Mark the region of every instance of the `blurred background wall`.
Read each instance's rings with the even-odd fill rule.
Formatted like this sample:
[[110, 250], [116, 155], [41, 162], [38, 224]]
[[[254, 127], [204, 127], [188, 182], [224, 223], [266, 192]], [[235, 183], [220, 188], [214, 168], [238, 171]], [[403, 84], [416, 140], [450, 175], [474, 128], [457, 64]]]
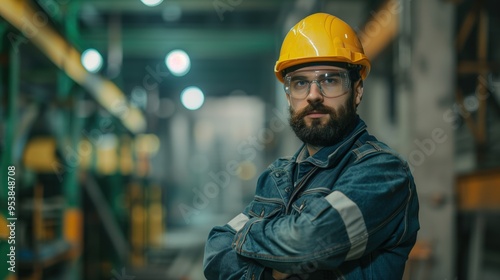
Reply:
[[374, 68], [365, 82], [364, 99], [358, 111], [367, 124], [370, 132], [402, 154], [411, 166], [419, 191], [421, 231], [406, 268], [405, 279], [500, 279], [499, 213], [500, 209], [500, 28], [500, 16], [494, 0], [294, 0], [0, 0], [0, 260], [0, 279], [204, 279], [202, 272], [203, 245], [210, 229], [231, 219], [252, 199], [258, 174], [277, 157], [292, 155], [300, 144], [288, 126], [288, 112], [282, 85], [275, 80], [273, 69], [284, 34], [300, 19], [313, 12], [330, 12], [350, 24], [358, 33]]

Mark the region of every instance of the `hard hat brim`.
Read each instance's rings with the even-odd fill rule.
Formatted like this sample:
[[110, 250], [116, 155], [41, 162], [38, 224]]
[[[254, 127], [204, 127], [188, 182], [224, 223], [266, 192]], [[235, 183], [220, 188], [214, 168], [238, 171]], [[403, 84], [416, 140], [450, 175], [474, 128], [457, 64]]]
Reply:
[[345, 63], [361, 65], [360, 75], [363, 80], [367, 77], [370, 71], [370, 62], [365, 56], [357, 60], [349, 60], [343, 57], [308, 57], [290, 60], [282, 61], [278, 61], [275, 66], [275, 74], [278, 80], [282, 83], [284, 82], [284, 74], [286, 69], [300, 65], [304, 64], [305, 65], [312, 63], [319, 65], [323, 62], [327, 65], [334, 63]]

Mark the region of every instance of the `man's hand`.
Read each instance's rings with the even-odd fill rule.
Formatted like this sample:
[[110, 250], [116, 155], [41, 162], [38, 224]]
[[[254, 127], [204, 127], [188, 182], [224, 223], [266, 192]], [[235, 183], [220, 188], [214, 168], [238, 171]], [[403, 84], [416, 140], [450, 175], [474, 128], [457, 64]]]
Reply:
[[280, 280], [288, 278], [291, 274], [289, 274], [283, 273], [273, 269], [272, 273], [272, 277], [276, 280]]

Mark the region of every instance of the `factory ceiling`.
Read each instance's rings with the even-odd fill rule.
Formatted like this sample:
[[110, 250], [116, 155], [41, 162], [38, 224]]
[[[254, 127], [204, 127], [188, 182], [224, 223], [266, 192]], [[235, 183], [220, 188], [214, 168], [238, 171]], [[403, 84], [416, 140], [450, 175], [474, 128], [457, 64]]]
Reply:
[[[105, 64], [100, 73], [113, 81], [128, 95], [137, 86], [150, 89], [157, 85], [160, 96], [175, 96], [184, 87], [195, 84], [204, 90], [207, 96], [223, 96], [236, 92], [267, 97], [274, 84], [272, 72], [283, 34], [290, 26], [286, 26], [292, 15], [296, 14], [296, 20], [308, 13], [325, 8], [341, 12], [343, 16], [361, 25], [368, 15], [363, 16], [363, 10], [367, 8], [367, 1], [362, 0], [346, 1], [224, 0], [166, 0], [154, 7], [148, 7], [139, 0], [36, 0], [36, 4], [49, 15], [63, 35], [75, 44], [80, 51], [90, 48], [95, 48], [104, 56]], [[164, 64], [165, 55], [175, 49], [183, 49], [190, 57], [192, 65], [189, 73], [183, 77], [172, 77]]]
[[[161, 98], [169, 98], [176, 103], [183, 88], [194, 85], [202, 89], [208, 98], [239, 94], [259, 96], [266, 102], [273, 102], [276, 84], [272, 71], [283, 36], [293, 24], [306, 15], [318, 11], [327, 11], [338, 15], [356, 28], [361, 29], [371, 14], [383, 1], [351, 0], [294, 0], [164, 0], [157, 6], [149, 7], [139, 0], [23, 0], [32, 6], [39, 18], [33, 19], [34, 24], [48, 24], [80, 52], [92, 47], [100, 52], [104, 60], [104, 64], [98, 75], [115, 84], [129, 101], [133, 98], [133, 91], [139, 87]], [[38, 92], [42, 99], [47, 96], [42, 92], [55, 92], [59, 86], [55, 71], [46, 71], [54, 68], [53, 62], [31, 44], [21, 44], [23, 49], [22, 66], [26, 71], [21, 73], [21, 87], [27, 91]], [[190, 56], [191, 66], [189, 73], [182, 77], [172, 76], [165, 64], [165, 56], [174, 49], [184, 50]], [[148, 108], [140, 108], [146, 115]]]

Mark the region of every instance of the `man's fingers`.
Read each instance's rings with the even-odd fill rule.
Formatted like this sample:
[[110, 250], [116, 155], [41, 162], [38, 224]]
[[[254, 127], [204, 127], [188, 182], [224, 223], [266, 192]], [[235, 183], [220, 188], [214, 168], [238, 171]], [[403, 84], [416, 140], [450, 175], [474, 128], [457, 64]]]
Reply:
[[283, 273], [273, 269], [272, 273], [272, 277], [276, 280], [280, 280], [285, 279], [291, 275], [289, 274]]

